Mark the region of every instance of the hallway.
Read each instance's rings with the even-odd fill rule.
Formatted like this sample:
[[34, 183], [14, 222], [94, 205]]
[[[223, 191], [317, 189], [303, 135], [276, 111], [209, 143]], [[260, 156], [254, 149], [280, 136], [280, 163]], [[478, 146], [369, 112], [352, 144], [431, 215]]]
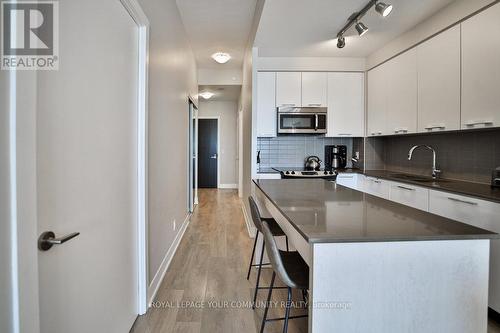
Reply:
[[[246, 281], [246, 271], [252, 247], [252, 239], [248, 237], [241, 206], [236, 190], [199, 189], [199, 204], [194, 213], [181, 243], [166, 274], [165, 278], [153, 304], [146, 315], [138, 318], [131, 332], [136, 333], [199, 332], [208, 333], [212, 332], [243, 333], [257, 332], [262, 318], [262, 309], [252, 310], [250, 305], [256, 274], [251, 274], [250, 281]], [[290, 320], [289, 333], [307, 332], [307, 319]], [[282, 332], [282, 322], [267, 323], [265, 332]], [[273, 299], [280, 302], [286, 300], [286, 294], [281, 290], [275, 290]], [[283, 315], [283, 310], [279, 308], [269, 312], [269, 319]], [[270, 270], [265, 268], [262, 281], [267, 285], [270, 280]], [[261, 290], [256, 302], [265, 301], [266, 291]], [[298, 293], [293, 298], [300, 300]]]

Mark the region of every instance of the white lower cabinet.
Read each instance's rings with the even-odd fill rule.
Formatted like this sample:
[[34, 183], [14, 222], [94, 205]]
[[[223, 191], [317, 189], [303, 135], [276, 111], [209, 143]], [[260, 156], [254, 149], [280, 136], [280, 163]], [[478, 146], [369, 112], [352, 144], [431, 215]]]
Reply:
[[281, 179], [281, 175], [278, 173], [261, 173], [256, 175], [255, 179]]
[[[481, 228], [495, 232], [500, 233], [500, 204], [484, 200], [438, 191], [431, 190], [429, 201], [429, 212]], [[489, 298], [489, 306], [500, 313], [500, 240], [491, 240], [490, 259], [490, 275]]]
[[406, 184], [396, 183], [391, 183], [390, 188], [390, 200], [415, 208], [426, 211], [428, 211], [429, 195], [429, 190], [425, 188], [420, 187]]
[[359, 191], [363, 191], [362, 184], [360, 180], [360, 178], [364, 176], [356, 173], [340, 173], [337, 175], [336, 182], [338, 184]]
[[386, 199], [390, 199], [390, 190], [391, 182], [389, 181], [377, 178], [365, 176], [363, 183], [363, 191], [366, 193]]

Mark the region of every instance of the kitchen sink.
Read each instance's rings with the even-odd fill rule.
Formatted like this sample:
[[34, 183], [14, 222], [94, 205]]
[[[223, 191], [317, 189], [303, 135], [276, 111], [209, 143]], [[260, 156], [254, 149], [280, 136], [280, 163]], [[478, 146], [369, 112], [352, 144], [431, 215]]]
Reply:
[[396, 173], [394, 174], [389, 174], [390, 177], [393, 178], [410, 181], [428, 183], [439, 183], [446, 182], [446, 180], [442, 179], [434, 179], [430, 177], [418, 176], [419, 175], [402, 174]]

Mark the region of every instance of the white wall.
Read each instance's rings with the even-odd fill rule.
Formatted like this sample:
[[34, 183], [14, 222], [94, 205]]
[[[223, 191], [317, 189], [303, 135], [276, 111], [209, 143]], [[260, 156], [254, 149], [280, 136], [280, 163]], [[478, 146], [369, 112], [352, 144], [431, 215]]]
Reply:
[[238, 183], [237, 162], [237, 113], [238, 107], [237, 102], [227, 101], [200, 101], [198, 114], [199, 118], [208, 117], [219, 117], [219, 152], [220, 150], [219, 165], [220, 169], [219, 172], [220, 178], [219, 182], [222, 187], [236, 187]]
[[0, 165], [0, 263], [2, 263], [2, 268], [0, 271], [0, 332], [12, 332], [12, 309], [11, 305], [12, 293], [11, 268], [11, 259], [10, 224], [10, 216], [9, 169], [8, 165], [9, 157], [9, 118], [8, 114], [9, 110], [8, 106], [9, 100], [8, 96], [9, 92], [8, 87], [8, 72], [3, 70], [0, 74], [0, 161], [2, 161]]
[[198, 69], [198, 85], [242, 85], [242, 73], [240, 69], [236, 70], [231, 69], [227, 70], [219, 69]]
[[493, 0], [458, 0], [445, 7], [434, 15], [398, 37], [367, 57], [367, 70], [397, 54], [415, 45], [425, 39], [452, 25], [480, 9], [494, 2]]
[[[149, 204], [149, 280], [152, 281], [187, 215], [188, 151], [188, 95], [197, 96], [197, 73], [194, 55], [189, 45], [175, 0], [140, 0], [141, 5], [149, 19], [151, 26], [149, 65], [149, 170], [149, 190], [148, 194]], [[173, 220], [176, 220], [177, 230], [173, 228]]]

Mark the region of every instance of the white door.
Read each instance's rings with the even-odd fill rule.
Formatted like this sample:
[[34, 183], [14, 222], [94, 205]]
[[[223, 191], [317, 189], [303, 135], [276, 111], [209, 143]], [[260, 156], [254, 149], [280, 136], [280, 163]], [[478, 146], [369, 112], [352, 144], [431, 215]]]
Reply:
[[327, 77], [328, 73], [324, 72], [302, 72], [302, 107], [327, 107], [327, 90], [328, 92], [327, 83]]
[[80, 231], [80, 236], [45, 251], [38, 252], [41, 333], [129, 332], [137, 313], [136, 225], [137, 217], [137, 105], [138, 37], [137, 26], [119, 1], [79, 0], [60, 1], [60, 65], [58, 71], [42, 71], [38, 73], [37, 90], [37, 146], [38, 230], [40, 234], [46, 231], [53, 231], [57, 237]]
[[364, 95], [364, 73], [328, 73], [328, 125], [327, 136], [363, 137], [365, 128]]

